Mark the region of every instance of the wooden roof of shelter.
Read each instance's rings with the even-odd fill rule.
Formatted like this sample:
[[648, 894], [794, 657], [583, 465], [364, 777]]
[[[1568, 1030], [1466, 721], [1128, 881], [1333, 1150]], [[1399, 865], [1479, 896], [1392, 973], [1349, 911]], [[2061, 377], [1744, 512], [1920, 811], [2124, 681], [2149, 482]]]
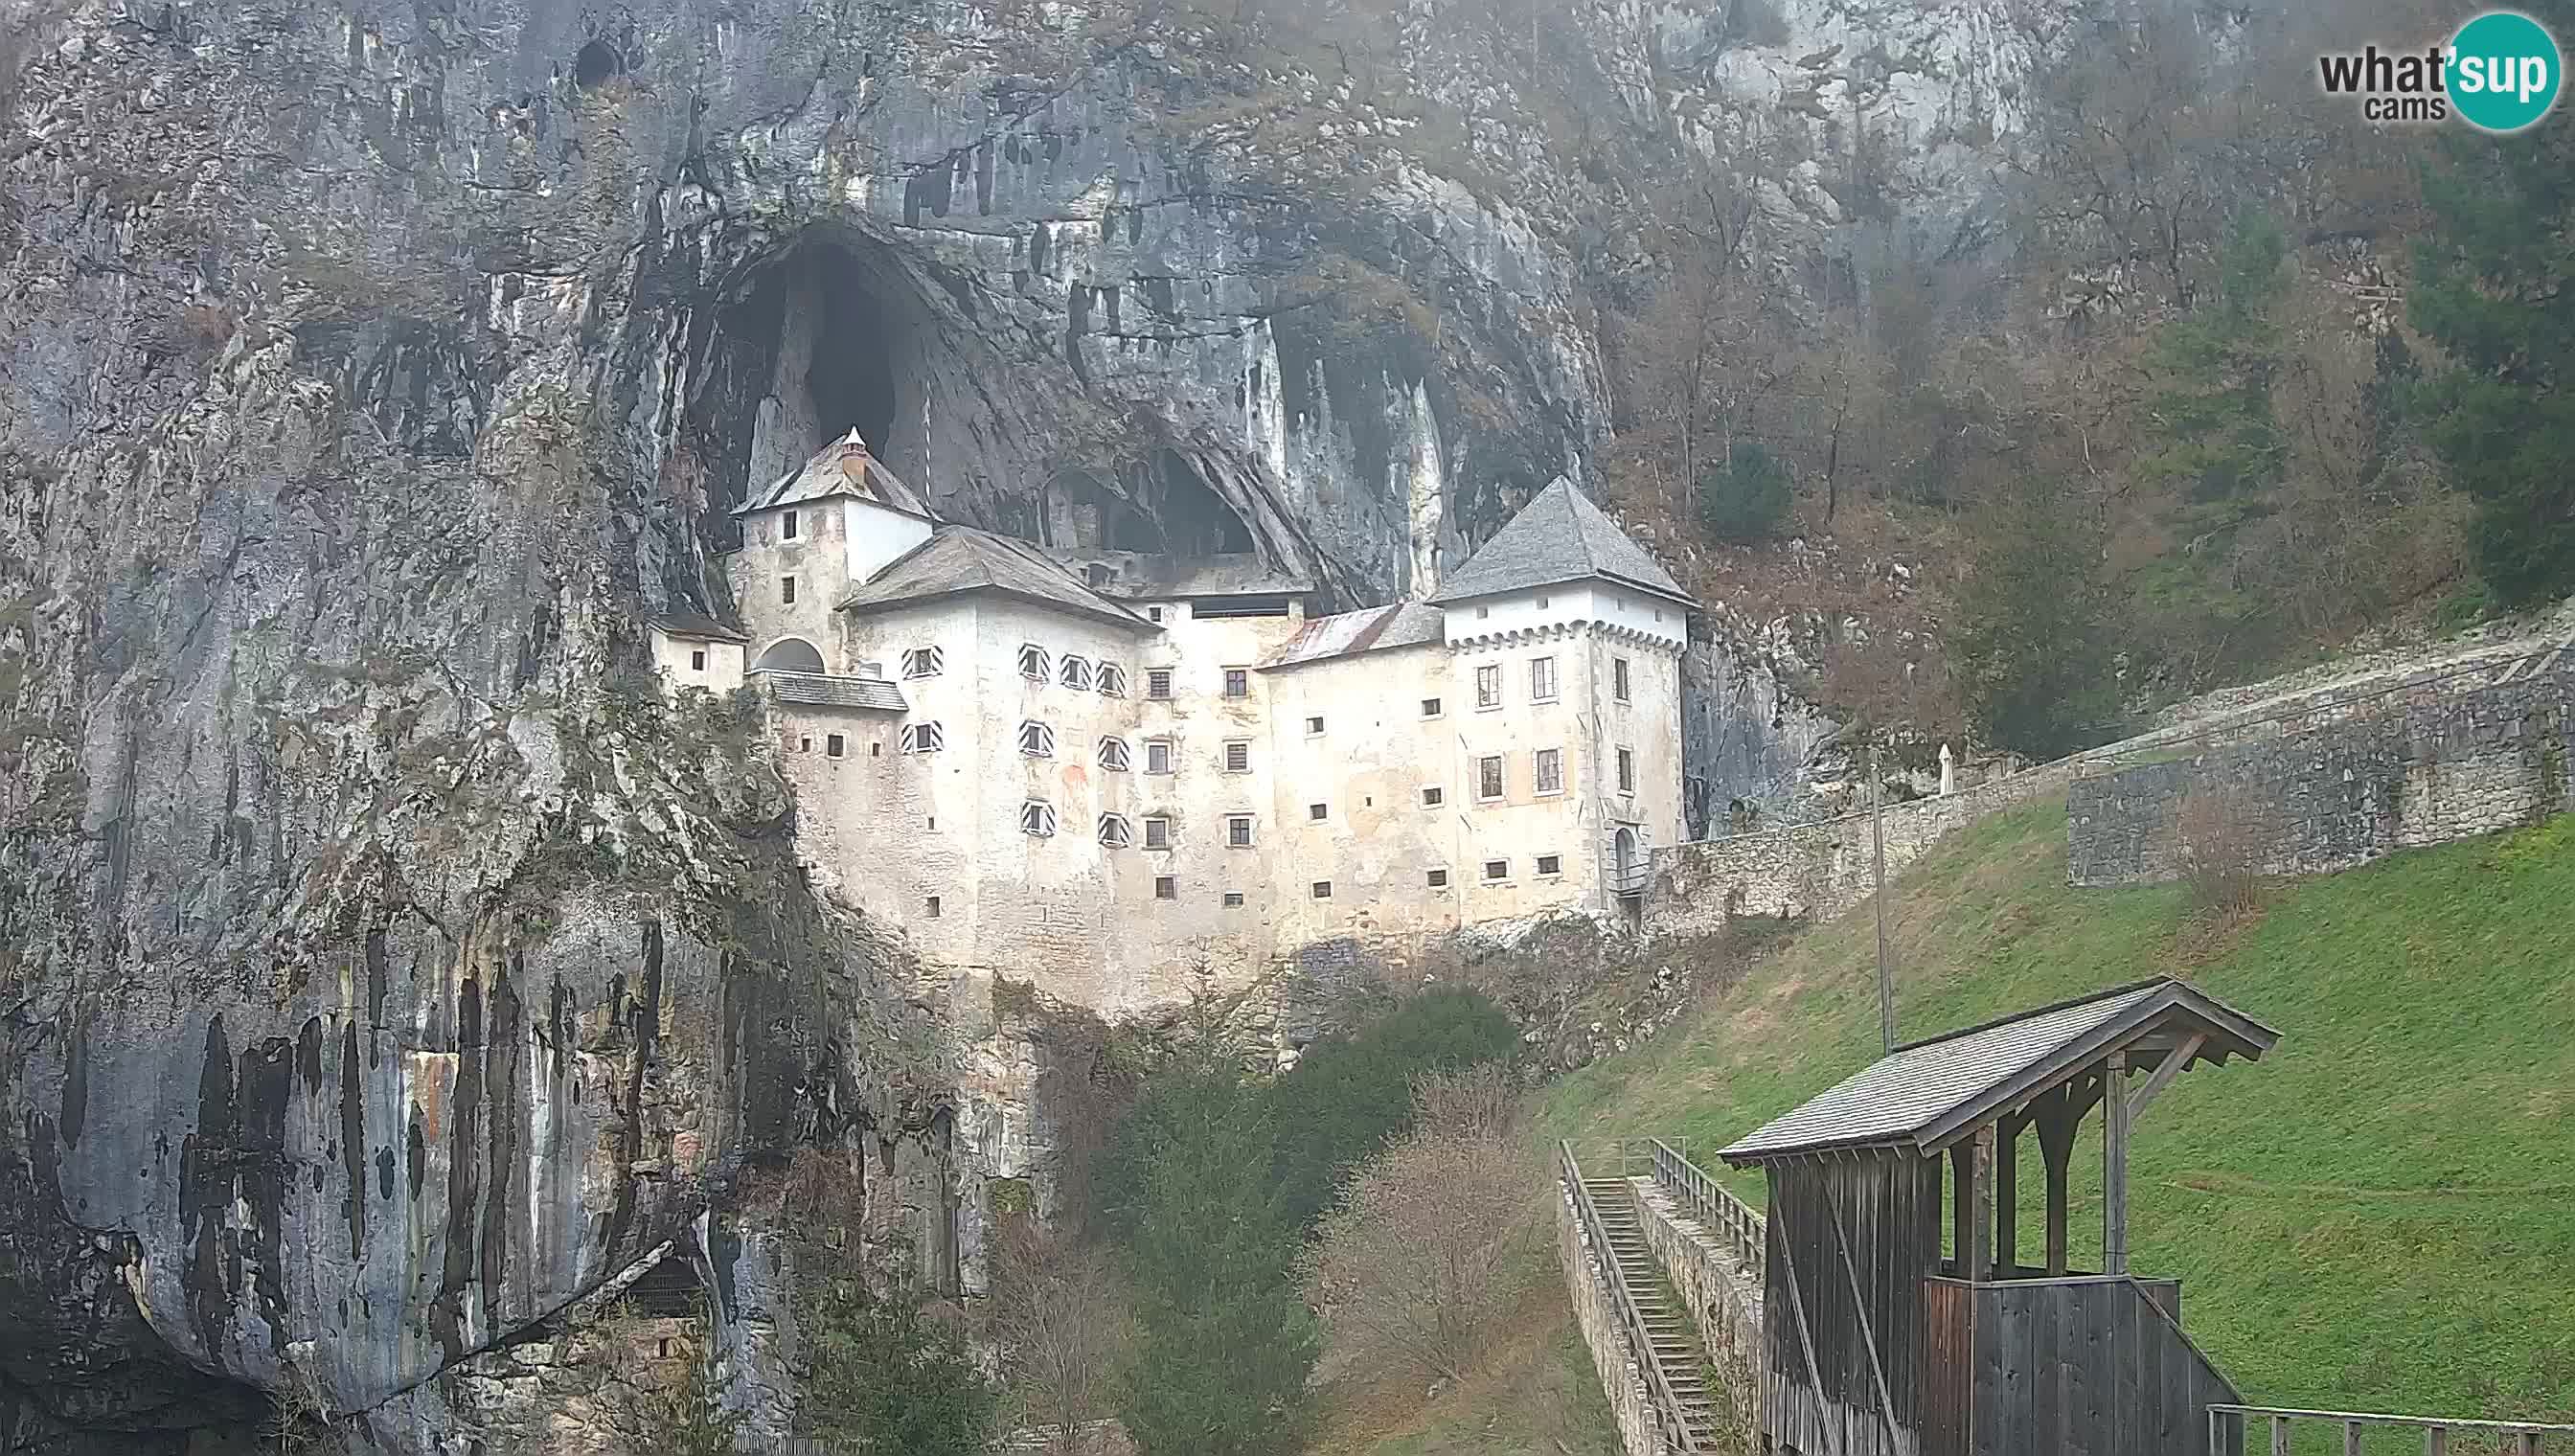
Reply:
[[1879, 1148], [1935, 1153], [2054, 1086], [2071, 1081], [2113, 1052], [2164, 1056], [2153, 1077], [2156, 1086], [2194, 1065], [2223, 1062], [2232, 1055], [2255, 1061], [2277, 1041], [2279, 1033], [2180, 979], [2160, 976], [1908, 1044], [1718, 1153], [1731, 1165], [1746, 1166], [1800, 1156]]

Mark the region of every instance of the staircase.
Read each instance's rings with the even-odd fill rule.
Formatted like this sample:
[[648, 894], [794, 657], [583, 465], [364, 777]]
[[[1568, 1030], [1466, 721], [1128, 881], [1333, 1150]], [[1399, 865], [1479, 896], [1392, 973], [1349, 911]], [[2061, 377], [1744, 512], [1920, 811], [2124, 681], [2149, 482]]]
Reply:
[[1583, 1177], [1581, 1186], [1597, 1215], [1599, 1228], [1647, 1337], [1658, 1380], [1648, 1381], [1669, 1393], [1687, 1437], [1683, 1451], [1716, 1451], [1720, 1433], [1706, 1385], [1706, 1369], [1698, 1334], [1688, 1313], [1671, 1299], [1637, 1220], [1634, 1185], [1627, 1179]]

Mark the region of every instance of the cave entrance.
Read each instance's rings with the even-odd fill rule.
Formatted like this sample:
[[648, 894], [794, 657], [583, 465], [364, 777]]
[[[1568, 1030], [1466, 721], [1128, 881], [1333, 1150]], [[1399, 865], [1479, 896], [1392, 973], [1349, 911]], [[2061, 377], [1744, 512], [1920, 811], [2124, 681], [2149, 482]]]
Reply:
[[886, 310], [858, 277], [855, 261], [840, 249], [817, 249], [812, 300], [817, 310], [806, 382], [810, 408], [819, 428], [816, 448], [855, 429], [881, 459], [890, 453], [896, 412], [894, 331], [889, 328]]
[[763, 270], [725, 322], [724, 332], [749, 352], [748, 402], [754, 404], [748, 489], [758, 489], [797, 469], [827, 444], [855, 430], [872, 451], [900, 473], [910, 471], [928, 447], [921, 430], [941, 333], [936, 317], [917, 284], [888, 251], [864, 241], [824, 233], [804, 240]]

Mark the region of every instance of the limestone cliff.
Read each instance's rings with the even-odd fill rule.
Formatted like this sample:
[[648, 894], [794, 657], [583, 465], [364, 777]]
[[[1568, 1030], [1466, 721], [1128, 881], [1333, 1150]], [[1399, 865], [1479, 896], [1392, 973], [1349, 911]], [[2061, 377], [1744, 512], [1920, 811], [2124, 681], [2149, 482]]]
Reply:
[[[948, 514], [1038, 538], [1150, 549], [1257, 549], [1315, 574], [1349, 603], [1394, 597], [1559, 472], [1584, 477], [1609, 415], [1587, 290], [1646, 269], [1617, 221], [1636, 189], [1701, 164], [1740, 128], [1794, 128], [1804, 140], [1767, 194], [1801, 240], [1790, 272], [1848, 251], [1828, 182], [1835, 109], [1895, 96], [1919, 226], [1967, 233], [2015, 57], [1975, 39], [1988, 7], [1839, 0], [1412, 7], [1408, 49], [1365, 92], [1309, 55], [1230, 63], [1220, 38], [1115, 5], [489, 0], [24, 0], [0, 10], [0, 1428], [9, 1450], [178, 1452], [194, 1430], [237, 1430], [295, 1381], [386, 1450], [491, 1449], [547, 1386], [521, 1370], [552, 1315], [670, 1242], [736, 1320], [767, 1268], [743, 1179], [803, 1144], [866, 1148], [887, 1189], [867, 1218], [939, 1238], [959, 1159], [1002, 1138], [987, 1091], [1025, 1079], [908, 968], [897, 936], [817, 900], [788, 850], [794, 806], [751, 727], [727, 707], [664, 711], [644, 681], [643, 621], [667, 607], [721, 611], [728, 508], [753, 484], [854, 425]], [[1702, 771], [1775, 778], [1818, 730], [1762, 674], [1708, 653], [1716, 697], [1690, 720]]]

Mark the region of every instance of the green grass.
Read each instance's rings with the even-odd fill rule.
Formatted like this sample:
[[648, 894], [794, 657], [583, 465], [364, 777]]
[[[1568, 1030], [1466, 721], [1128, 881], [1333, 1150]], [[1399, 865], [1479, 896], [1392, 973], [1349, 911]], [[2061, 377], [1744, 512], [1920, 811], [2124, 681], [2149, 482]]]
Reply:
[[1333, 1382], [1322, 1433], [1310, 1451], [1320, 1456], [1619, 1456], [1621, 1444], [1594, 1366], [1571, 1315], [1550, 1243], [1543, 1280], [1533, 1288], [1521, 1320], [1466, 1380], [1426, 1397], [1418, 1380], [1389, 1377], [1372, 1380], [1355, 1376]]
[[[2254, 1402], [2386, 1411], [2566, 1419], [2575, 1408], [2575, 815], [2504, 835], [2394, 856], [2358, 870], [2277, 885], [2256, 920], [2213, 931], [2192, 923], [2178, 885], [2085, 891], [2064, 884], [2063, 807], [2034, 803], [1975, 825], [1914, 865], [1894, 891], [1899, 1039], [1915, 1038], [2149, 974], [2180, 973], [2283, 1033], [2269, 1057], [2184, 1075], [2141, 1118], [2132, 1145], [2131, 1267], [2183, 1280], [2184, 1324]], [[1872, 920], [1866, 907], [1804, 935], [1706, 1008], [1691, 1028], [1567, 1078], [1547, 1096], [1549, 1130], [1565, 1135], [1682, 1134], [1697, 1148], [1716, 1147], [1867, 1064], [1877, 1052]], [[2098, 1260], [2098, 1118], [2075, 1156], [2074, 1259]], [[2022, 1257], [2036, 1262], [2038, 1168], [2034, 1138], [2022, 1139]], [[1758, 1174], [1728, 1180], [1758, 1202]]]

